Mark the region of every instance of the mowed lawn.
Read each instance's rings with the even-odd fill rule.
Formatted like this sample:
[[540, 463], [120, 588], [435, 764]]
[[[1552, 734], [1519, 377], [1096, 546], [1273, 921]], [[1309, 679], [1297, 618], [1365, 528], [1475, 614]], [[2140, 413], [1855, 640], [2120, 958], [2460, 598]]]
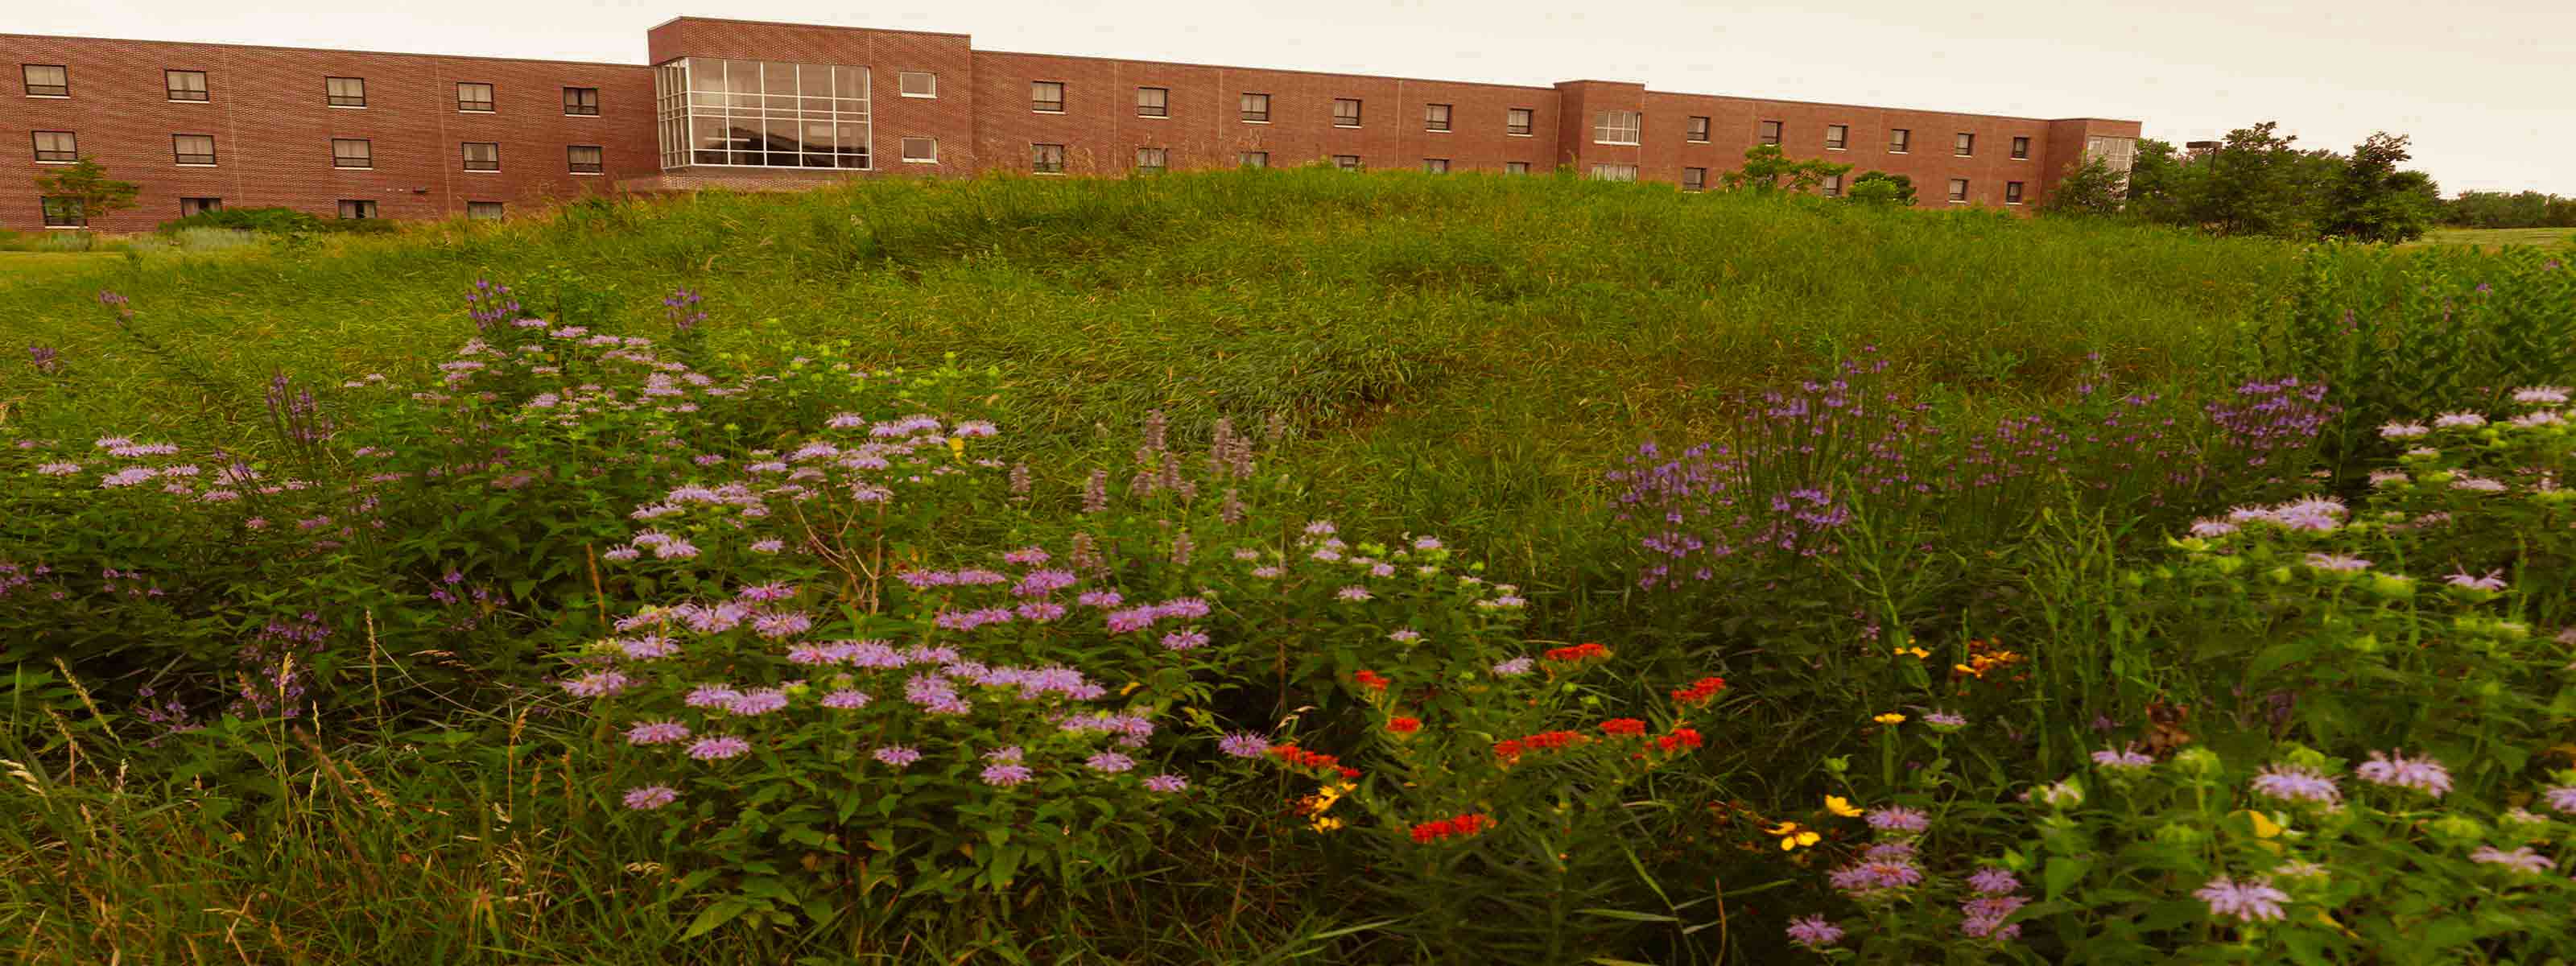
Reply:
[[2423, 238], [2408, 245], [2472, 245], [2489, 250], [2515, 245], [2554, 247], [2576, 244], [2576, 228], [2499, 228], [2495, 229], [2443, 228], [2434, 229]]

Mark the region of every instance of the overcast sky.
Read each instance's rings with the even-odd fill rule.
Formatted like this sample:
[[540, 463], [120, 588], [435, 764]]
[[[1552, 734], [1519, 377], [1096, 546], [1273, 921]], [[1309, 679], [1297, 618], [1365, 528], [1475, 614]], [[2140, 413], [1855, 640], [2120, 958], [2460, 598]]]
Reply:
[[2430, 172], [2448, 196], [2462, 190], [2540, 190], [2576, 196], [2576, 0], [2463, 0], [2431, 6], [2387, 0], [2167, 0], [2157, 3], [1842, 0], [1834, 4], [1717, 3], [1704, 0], [1410, 0], [697, 0], [440, 0], [416, 3], [354, 3], [344, 0], [93, 0], [52, 4], [28, 0], [0, 15], [0, 31], [643, 63], [646, 28], [680, 14], [972, 34], [977, 48], [1544, 85], [1578, 77], [1638, 81], [1655, 90], [1910, 107], [2048, 118], [2086, 116], [2142, 120], [2146, 136], [2177, 142], [2221, 137], [2227, 129], [2275, 119], [2302, 146], [2346, 150], [2377, 129], [2413, 135], [2414, 167]]

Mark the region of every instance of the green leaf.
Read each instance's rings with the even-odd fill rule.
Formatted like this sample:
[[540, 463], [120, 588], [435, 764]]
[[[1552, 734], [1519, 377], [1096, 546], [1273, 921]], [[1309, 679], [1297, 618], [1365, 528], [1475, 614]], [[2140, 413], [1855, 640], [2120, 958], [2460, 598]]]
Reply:
[[1614, 909], [1594, 908], [1576, 909], [1578, 913], [1628, 921], [1643, 922], [1679, 922], [1679, 918], [1668, 915]]
[[698, 915], [680, 938], [684, 940], [703, 935], [737, 917], [750, 908], [749, 904], [739, 899], [728, 898], [717, 900]]
[[2089, 869], [2092, 860], [2057, 855], [2048, 861], [2044, 875], [2046, 898], [2053, 900], [2061, 898], [2068, 888], [2079, 882]]

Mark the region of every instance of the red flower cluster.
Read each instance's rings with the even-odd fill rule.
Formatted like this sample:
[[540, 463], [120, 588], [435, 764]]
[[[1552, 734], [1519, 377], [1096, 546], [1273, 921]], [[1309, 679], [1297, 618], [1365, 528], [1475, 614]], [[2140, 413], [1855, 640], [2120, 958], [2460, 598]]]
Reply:
[[1710, 700], [1720, 691], [1725, 690], [1726, 682], [1722, 677], [1711, 676], [1703, 678], [1686, 688], [1678, 689], [1671, 692], [1672, 699], [1678, 704], [1693, 705], [1704, 703]]
[[1417, 732], [1421, 726], [1421, 720], [1411, 717], [1396, 717], [1389, 720], [1387, 727], [1388, 731], [1399, 734], [1409, 734]]
[[1617, 736], [1643, 736], [1646, 727], [1641, 720], [1631, 718], [1609, 719], [1599, 726], [1605, 734]]
[[1289, 766], [1309, 769], [1318, 768], [1333, 768], [1344, 778], [1355, 780], [1361, 775], [1358, 770], [1341, 765], [1336, 756], [1308, 751], [1297, 747], [1293, 743], [1272, 746], [1268, 753]]
[[1374, 690], [1384, 691], [1390, 683], [1387, 679], [1371, 670], [1360, 670], [1354, 674], [1354, 682]]
[[1670, 753], [1680, 748], [1699, 748], [1702, 744], [1702, 736], [1694, 729], [1687, 727], [1678, 727], [1672, 733], [1656, 738], [1657, 744], [1662, 751]]
[[1543, 654], [1545, 660], [1553, 662], [1577, 662], [1590, 658], [1607, 658], [1611, 652], [1600, 644], [1587, 642], [1579, 645], [1550, 649]]
[[1538, 733], [1520, 739], [1498, 742], [1494, 747], [1494, 752], [1508, 764], [1517, 760], [1524, 752], [1529, 751], [1561, 749], [1587, 740], [1580, 733], [1560, 730]]
[[1412, 829], [1412, 838], [1418, 843], [1428, 843], [1453, 836], [1462, 837], [1475, 835], [1493, 827], [1496, 823], [1490, 817], [1477, 813], [1466, 813], [1451, 818], [1416, 824]]

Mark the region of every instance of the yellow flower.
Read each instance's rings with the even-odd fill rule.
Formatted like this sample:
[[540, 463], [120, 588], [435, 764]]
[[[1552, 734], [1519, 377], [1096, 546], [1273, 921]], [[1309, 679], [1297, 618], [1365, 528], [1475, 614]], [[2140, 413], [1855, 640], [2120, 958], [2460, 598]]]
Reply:
[[1319, 832], [1330, 832], [1344, 827], [1345, 823], [1342, 819], [1326, 816], [1319, 816], [1312, 823], [1314, 829]]
[[1925, 649], [1918, 647], [1911, 648], [1899, 646], [1893, 652], [1897, 655], [1910, 655], [1920, 659], [1928, 658], [1929, 652]]
[[964, 437], [950, 437], [947, 442], [948, 447], [952, 453], [952, 457], [961, 457], [965, 444]]
[[1899, 713], [1889, 712], [1876, 715], [1872, 720], [1877, 723], [1885, 725], [1891, 725], [1901, 723], [1906, 720], [1906, 716]]
[[1829, 795], [1824, 798], [1828, 810], [1835, 815], [1843, 817], [1858, 817], [1863, 814], [1862, 810], [1852, 806], [1848, 800], [1840, 796]]
[[1781, 836], [1781, 848], [1785, 853], [1799, 847], [1812, 846], [1818, 843], [1822, 837], [1817, 833], [1807, 829], [1794, 822], [1783, 822], [1779, 826], [1765, 830], [1769, 834]]

